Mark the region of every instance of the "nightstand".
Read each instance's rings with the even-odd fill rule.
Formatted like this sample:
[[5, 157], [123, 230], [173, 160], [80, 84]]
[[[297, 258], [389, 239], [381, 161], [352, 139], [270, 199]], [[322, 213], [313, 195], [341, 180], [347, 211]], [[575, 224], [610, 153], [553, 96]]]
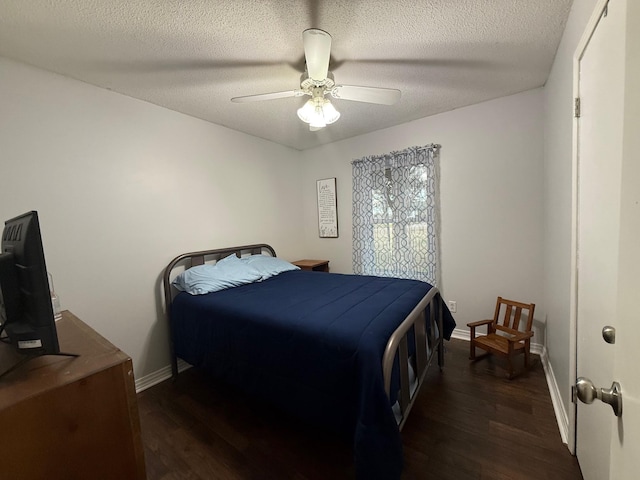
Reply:
[[302, 270], [313, 271], [329, 272], [329, 260], [318, 260], [302, 259], [304, 260], [299, 260], [291, 263], [301, 268]]

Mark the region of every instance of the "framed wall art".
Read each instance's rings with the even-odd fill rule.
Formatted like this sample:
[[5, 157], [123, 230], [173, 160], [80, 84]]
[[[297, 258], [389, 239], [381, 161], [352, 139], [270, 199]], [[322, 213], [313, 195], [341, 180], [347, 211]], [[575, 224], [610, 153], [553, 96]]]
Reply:
[[337, 204], [336, 187], [336, 178], [325, 179], [317, 180], [317, 196], [318, 218], [319, 238], [338, 238], [338, 232]]

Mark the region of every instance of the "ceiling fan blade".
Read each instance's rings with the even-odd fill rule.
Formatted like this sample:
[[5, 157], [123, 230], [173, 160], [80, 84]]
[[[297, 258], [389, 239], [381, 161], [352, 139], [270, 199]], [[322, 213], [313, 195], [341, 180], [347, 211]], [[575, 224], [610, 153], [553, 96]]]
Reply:
[[279, 92], [260, 94], [237, 97], [232, 98], [231, 101], [237, 103], [244, 103], [276, 99], [301, 96], [305, 94], [302, 90], [297, 89], [294, 90]]
[[399, 101], [401, 94], [400, 90], [395, 89], [371, 87], [347, 85], [337, 85], [330, 92], [334, 98], [370, 103], [389, 105], [393, 105]]
[[309, 77], [314, 80], [320, 82], [327, 78], [329, 66], [331, 45], [331, 35], [323, 30], [311, 28], [303, 31], [303, 39], [306, 63]]

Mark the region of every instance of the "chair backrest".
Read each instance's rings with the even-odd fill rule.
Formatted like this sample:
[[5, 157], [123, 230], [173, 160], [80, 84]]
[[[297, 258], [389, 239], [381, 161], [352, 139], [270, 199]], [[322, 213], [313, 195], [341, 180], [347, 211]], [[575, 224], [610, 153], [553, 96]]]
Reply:
[[[535, 303], [527, 304], [516, 301], [508, 300], [498, 296], [494, 318], [494, 324], [503, 326], [503, 327], [518, 331], [527, 332], [531, 331], [534, 317]], [[525, 312], [526, 318], [526, 322], [523, 321], [523, 309]], [[501, 317], [501, 310], [505, 313]]]

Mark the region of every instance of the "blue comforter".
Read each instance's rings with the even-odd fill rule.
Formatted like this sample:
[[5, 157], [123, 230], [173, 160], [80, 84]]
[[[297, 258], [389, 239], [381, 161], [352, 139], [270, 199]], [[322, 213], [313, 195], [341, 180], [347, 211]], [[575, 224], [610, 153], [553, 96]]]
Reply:
[[[175, 351], [177, 356], [309, 422], [336, 430], [353, 438], [356, 470], [359, 478], [388, 480], [400, 477], [402, 466], [401, 440], [389, 400], [384, 391], [381, 361], [388, 338], [419, 301], [432, 287], [425, 282], [388, 278], [301, 271], [290, 271], [260, 282], [199, 296], [181, 293], [173, 300], [172, 319]], [[444, 305], [444, 337], [449, 339], [455, 323]]]

